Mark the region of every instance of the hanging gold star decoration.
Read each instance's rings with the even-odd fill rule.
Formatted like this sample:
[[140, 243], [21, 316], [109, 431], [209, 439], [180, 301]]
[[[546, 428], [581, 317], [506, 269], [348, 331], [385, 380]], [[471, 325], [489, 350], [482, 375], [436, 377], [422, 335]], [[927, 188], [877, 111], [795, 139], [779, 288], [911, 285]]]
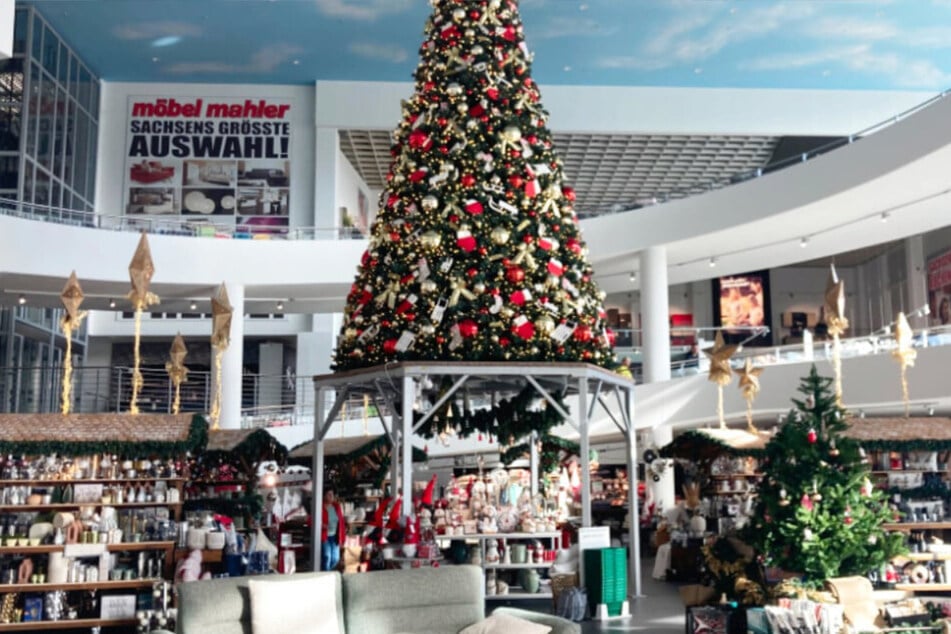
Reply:
[[159, 298], [149, 290], [155, 270], [146, 233], [142, 232], [141, 236], [132, 260], [128, 268], [132, 289], [127, 296], [132, 303], [134, 310], [134, 360], [132, 380], [132, 395], [130, 399], [130, 413], [139, 414], [138, 397], [144, 382], [140, 370], [141, 313], [146, 307], [159, 303]]
[[747, 404], [747, 419], [748, 431], [754, 434], [758, 433], [753, 423], [752, 408], [752, 404], [760, 389], [759, 377], [763, 371], [763, 367], [753, 367], [752, 360], [747, 357], [744, 367], [738, 372], [739, 376], [739, 386], [741, 393]]
[[708, 350], [704, 350], [704, 354], [710, 359], [710, 366], [708, 380], [718, 385], [718, 416], [721, 428], [726, 428], [723, 407], [723, 388], [730, 383], [732, 376], [732, 370], [730, 364], [730, 358], [737, 352], [738, 345], [725, 345], [721, 331], [717, 330], [714, 346]]
[[892, 356], [899, 362], [900, 367], [902, 392], [906, 418], [910, 415], [910, 406], [908, 385], [906, 371], [908, 367], [913, 367], [917, 356], [917, 351], [912, 347], [913, 337], [913, 332], [904, 313], [900, 311], [896, 319], [894, 336], [897, 346], [892, 352]]
[[165, 368], [175, 388], [175, 393], [172, 408], [172, 414], [178, 414], [180, 410], [180, 388], [182, 383], [187, 381], [188, 370], [184, 364], [184, 360], [187, 355], [187, 349], [180, 332], [173, 341], [170, 351], [170, 361], [166, 363]]
[[84, 300], [84, 295], [74, 269], [71, 274], [60, 296], [61, 301], [66, 311], [60, 321], [66, 343], [64, 363], [64, 373], [61, 394], [61, 412], [68, 415], [71, 409], [72, 394], [72, 375], [73, 371], [72, 358], [72, 334], [80, 325], [87, 313], [78, 309]]
[[215, 386], [215, 393], [210, 416], [212, 424], [212, 429], [218, 429], [221, 410], [221, 393], [222, 357], [224, 352], [230, 344], [230, 335], [233, 313], [233, 308], [230, 303], [225, 284], [221, 283], [215, 295], [211, 300], [212, 312], [212, 323], [213, 331], [211, 337], [211, 343], [214, 350], [214, 360], [216, 377]]
[[849, 328], [849, 322], [845, 315], [845, 295], [844, 282], [838, 278], [833, 262], [830, 266], [829, 276], [824, 296], [824, 312], [828, 332], [833, 338], [833, 366], [835, 378], [834, 387], [837, 405], [841, 406], [842, 400], [841, 342], [840, 337]]

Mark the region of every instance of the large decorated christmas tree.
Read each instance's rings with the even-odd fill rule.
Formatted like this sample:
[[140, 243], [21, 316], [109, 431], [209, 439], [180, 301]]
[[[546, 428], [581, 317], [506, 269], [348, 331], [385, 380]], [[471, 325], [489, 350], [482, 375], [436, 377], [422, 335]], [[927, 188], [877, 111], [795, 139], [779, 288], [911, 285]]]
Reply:
[[338, 371], [404, 360], [557, 362], [584, 361], [606, 366], [615, 364], [610, 333], [573, 207], [574, 192], [564, 184], [561, 160], [556, 156], [538, 87], [531, 78], [531, 56], [526, 47], [517, 4], [514, 0], [434, 0], [415, 78], [415, 94], [403, 104], [401, 121], [394, 134], [393, 159], [366, 250], [346, 302], [344, 322], [335, 355], [334, 369]]
[[814, 365], [797, 389], [804, 397], [793, 401], [795, 406], [776, 435], [768, 443], [762, 469], [765, 477], [758, 488], [757, 509], [747, 539], [765, 558], [767, 565], [802, 574], [807, 585], [818, 586], [825, 580], [834, 577], [865, 574], [878, 568], [903, 549], [903, 539], [900, 533], [888, 533], [882, 529], [883, 523], [895, 521], [883, 492], [874, 489], [868, 477], [868, 466], [857, 442], [842, 434], [847, 428], [846, 411], [836, 404], [836, 397], [831, 388], [832, 379], [819, 376]]

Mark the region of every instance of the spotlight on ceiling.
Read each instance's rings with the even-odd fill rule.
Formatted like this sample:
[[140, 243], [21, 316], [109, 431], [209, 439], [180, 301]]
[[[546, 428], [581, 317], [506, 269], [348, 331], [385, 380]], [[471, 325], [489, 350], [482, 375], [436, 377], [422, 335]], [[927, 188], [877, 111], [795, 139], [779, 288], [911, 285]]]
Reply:
[[632, 282], [636, 281], [637, 277], [637, 273], [634, 271], [633, 270], [630, 274], [629, 278], [631, 282]]
[[929, 407], [927, 411], [929, 417], [930, 416], [934, 416], [935, 414], [935, 408], [932, 406], [933, 407]]
[[191, 301], [189, 305], [190, 310], [194, 311], [197, 310], [197, 304], [195, 301]]
[[19, 305], [25, 305], [27, 302], [27, 298], [22, 294], [18, 296], [18, 301], [17, 299]]
[[279, 311], [283, 311], [284, 309], [284, 305], [283, 301], [278, 301], [276, 305], [276, 309]]
[[716, 257], [712, 257], [709, 259], [709, 263], [708, 263], [711, 268], [716, 266], [717, 262], [717, 261]]
[[882, 211], [880, 218], [882, 223], [887, 223], [890, 217], [890, 213], [887, 211], [883, 212]]
[[110, 309], [115, 309], [117, 304], [115, 299], [110, 299], [108, 305]]
[[809, 241], [808, 237], [802, 237], [800, 241], [800, 247], [803, 248], [807, 247], [809, 243]]

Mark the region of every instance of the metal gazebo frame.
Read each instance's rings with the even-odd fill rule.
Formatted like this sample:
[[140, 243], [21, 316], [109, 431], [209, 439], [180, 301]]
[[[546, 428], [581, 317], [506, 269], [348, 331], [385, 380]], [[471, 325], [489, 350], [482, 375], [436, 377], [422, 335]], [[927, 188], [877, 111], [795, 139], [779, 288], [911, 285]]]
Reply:
[[[529, 386], [578, 431], [582, 464], [586, 466], [589, 454], [589, 422], [599, 404], [627, 440], [627, 464], [630, 483], [628, 503], [631, 515], [629, 529], [629, 578], [633, 578], [634, 596], [641, 596], [640, 550], [636, 434], [633, 423], [634, 405], [634, 382], [604, 368], [584, 363], [485, 362], [444, 362], [410, 361], [383, 365], [314, 377], [316, 400], [313, 465], [312, 562], [317, 570], [322, 518], [322, 501], [325, 439], [345, 402], [351, 397], [367, 395], [377, 409], [387, 435], [393, 446], [391, 470], [392, 492], [412, 496], [412, 435], [453, 398], [460, 394], [473, 398], [508, 398]], [[418, 396], [430, 386], [441, 386], [446, 382], [452, 386], [438, 392], [438, 399], [419, 420], [415, 420], [414, 405]], [[591, 527], [590, 469], [581, 468], [582, 527]], [[578, 407], [574, 417], [559, 405], [553, 394], [578, 397]], [[532, 441], [533, 492], [537, 491], [537, 445]], [[611, 396], [616, 400], [619, 417], [607, 406]], [[412, 504], [404, 503], [401, 509], [405, 516], [412, 512]]]

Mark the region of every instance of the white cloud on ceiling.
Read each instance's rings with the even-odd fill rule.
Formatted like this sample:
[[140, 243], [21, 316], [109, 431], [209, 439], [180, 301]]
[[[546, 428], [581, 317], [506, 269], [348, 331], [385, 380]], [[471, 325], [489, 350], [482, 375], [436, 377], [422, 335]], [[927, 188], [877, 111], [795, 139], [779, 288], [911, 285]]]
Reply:
[[849, 47], [833, 47], [796, 54], [780, 55], [762, 58], [741, 65], [742, 68], [750, 70], [797, 70], [820, 65], [843, 67], [851, 71], [888, 77], [896, 87], [919, 89], [941, 89], [951, 83], [951, 75], [943, 71], [929, 60], [912, 59], [893, 53], [880, 53], [873, 51], [871, 45], [863, 44]]
[[902, 34], [896, 26], [885, 21], [869, 21], [848, 17], [837, 16], [825, 18], [817, 21], [808, 27], [808, 35], [821, 38], [839, 41], [848, 39], [866, 42], [891, 39]]
[[596, 20], [588, 18], [574, 19], [567, 16], [556, 16], [547, 21], [544, 25], [538, 25], [533, 27], [528, 35], [533, 39], [541, 40], [568, 37], [572, 38], [591, 37], [602, 37], [614, 35], [620, 30], [617, 26], [604, 26]]
[[394, 63], [401, 63], [407, 60], [409, 56], [407, 51], [397, 46], [391, 46], [368, 42], [353, 42], [348, 47], [351, 52], [361, 57], [369, 59]]
[[182, 74], [202, 74], [219, 73], [226, 74], [271, 72], [280, 65], [304, 52], [304, 48], [286, 44], [278, 44], [260, 49], [252, 55], [251, 60], [245, 64], [218, 62], [186, 62], [171, 64], [163, 69], [169, 73]]
[[413, 2], [409, 0], [315, 0], [318, 10], [324, 15], [352, 20], [373, 21], [385, 14], [402, 13], [412, 8]]
[[129, 24], [120, 24], [113, 27], [112, 31], [115, 36], [124, 40], [149, 40], [164, 37], [174, 36], [181, 37], [189, 36], [196, 37], [203, 34], [201, 26], [185, 22], [169, 21], [158, 21], [160, 22]]

